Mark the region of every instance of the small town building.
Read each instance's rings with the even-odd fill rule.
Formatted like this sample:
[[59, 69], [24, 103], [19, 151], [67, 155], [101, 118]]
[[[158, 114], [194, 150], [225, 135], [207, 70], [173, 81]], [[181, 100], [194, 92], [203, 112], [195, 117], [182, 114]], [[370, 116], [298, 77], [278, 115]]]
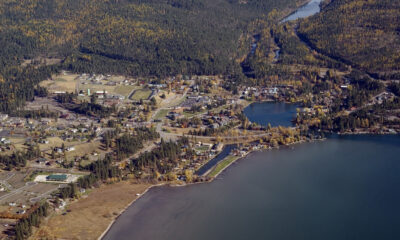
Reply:
[[66, 181], [67, 179], [67, 175], [65, 174], [53, 174], [46, 177], [47, 182], [48, 181]]

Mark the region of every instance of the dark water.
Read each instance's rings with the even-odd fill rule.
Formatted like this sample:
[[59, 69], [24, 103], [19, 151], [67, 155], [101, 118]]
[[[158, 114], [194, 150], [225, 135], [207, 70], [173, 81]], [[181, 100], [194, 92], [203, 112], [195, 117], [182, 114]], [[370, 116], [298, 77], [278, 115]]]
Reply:
[[319, 4], [323, 1], [321, 0], [312, 0], [307, 4], [305, 5], [300, 8], [295, 12], [283, 20], [281, 21], [283, 22], [296, 20], [300, 18], [305, 18], [313, 15], [319, 12], [320, 10]]
[[225, 145], [223, 149], [216, 157], [212, 159], [201, 167], [199, 170], [197, 170], [196, 174], [200, 176], [204, 174], [217, 164], [219, 162], [225, 158], [230, 154], [231, 150], [235, 148], [235, 145]]
[[290, 104], [269, 102], [257, 102], [250, 105], [243, 110], [245, 114], [251, 122], [254, 122], [264, 126], [267, 126], [269, 122], [273, 126], [290, 126], [292, 125], [291, 121], [296, 117], [296, 109], [298, 106], [294, 104]]
[[323, 142], [308, 143], [295, 146], [291, 148], [254, 153], [230, 167], [221, 175], [222, 179], [210, 183], [178, 188], [165, 187], [152, 189], [125, 212], [107, 234], [104, 239], [115, 239], [200, 240], [206, 239], [211, 240], [229, 239], [236, 240], [258, 239], [287, 240], [303, 239], [308, 240], [327, 240], [350, 239], [355, 240], [400, 239], [400, 136], [349, 136], [345, 137], [335, 137]]

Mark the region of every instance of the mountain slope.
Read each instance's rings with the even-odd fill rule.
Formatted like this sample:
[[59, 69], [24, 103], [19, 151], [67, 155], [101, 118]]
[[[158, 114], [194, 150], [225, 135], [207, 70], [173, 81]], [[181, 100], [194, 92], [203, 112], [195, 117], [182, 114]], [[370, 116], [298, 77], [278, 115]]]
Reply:
[[322, 52], [330, 56], [341, 60], [372, 73], [380, 73], [383, 75], [395, 77], [395, 73], [400, 70], [400, 0], [330, 0], [322, 9], [321, 13], [300, 22], [298, 31], [301, 37], [312, 46]]
[[274, 8], [282, 9], [295, 4], [295, 0], [251, 0], [245, 1], [231, 0], [75, 0], [5, 0], [0, 2], [0, 40], [7, 38], [4, 42], [6, 47], [2, 55], [17, 55], [18, 59], [34, 57], [39, 55], [66, 58], [65, 67], [75, 71], [96, 72], [114, 72], [138, 75], [171, 75], [179, 73], [200, 74], [213, 74], [223, 72], [230, 59], [236, 54], [239, 39], [249, 22], [266, 14]]

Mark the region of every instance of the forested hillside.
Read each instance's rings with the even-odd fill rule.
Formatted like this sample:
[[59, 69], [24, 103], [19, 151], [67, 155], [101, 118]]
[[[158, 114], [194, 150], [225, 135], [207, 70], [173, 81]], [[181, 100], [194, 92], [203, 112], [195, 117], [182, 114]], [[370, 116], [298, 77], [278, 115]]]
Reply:
[[3, 44], [1, 61], [8, 61], [12, 58], [29, 58], [39, 55], [66, 58], [65, 66], [74, 71], [98, 72], [103, 71], [142, 75], [150, 74], [161, 75], [184, 73], [215, 74], [223, 72], [230, 59], [236, 54], [239, 38], [250, 21], [267, 13], [274, 8], [284, 8], [295, 2], [294, 0], [252, 0], [248, 1], [226, 0], [113, 0], [105, 1], [81, 0], [5, 0], [0, 2], [0, 39]]
[[380, 77], [389, 78], [400, 78], [396, 73], [400, 68], [400, 0], [332, 0], [325, 3], [322, 12], [301, 22], [298, 31], [303, 40], [308, 41], [313, 47], [330, 56], [344, 61], [364, 70], [374, 73], [381, 73]]
[[[236, 57], [245, 55], [250, 46], [249, 35], [245, 32], [249, 23], [258, 18], [262, 18], [273, 9], [286, 9], [295, 5], [296, 0], [250, 0], [246, 1], [236, 0], [1, 0], [0, 7], [0, 111], [5, 112], [13, 111], [34, 97], [35, 93], [46, 93], [41, 89], [37, 89], [37, 83], [49, 77], [53, 72], [63, 69], [79, 72], [113, 73], [142, 76], [152, 75], [157, 76], [172, 76], [180, 73], [187, 74], [223, 74]], [[38, 58], [46, 59], [39, 64], [26, 66], [26, 60]], [[55, 66], [45, 66], [52, 62], [59, 63]]]

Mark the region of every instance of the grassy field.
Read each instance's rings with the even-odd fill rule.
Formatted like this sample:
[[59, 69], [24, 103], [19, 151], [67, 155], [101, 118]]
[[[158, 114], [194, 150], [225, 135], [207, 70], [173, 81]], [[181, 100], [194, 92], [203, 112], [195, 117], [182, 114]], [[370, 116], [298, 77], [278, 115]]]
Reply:
[[210, 177], [214, 177], [219, 174], [222, 170], [230, 164], [237, 160], [239, 157], [231, 155], [230, 155], [216, 165], [212, 171], [207, 175]]
[[68, 155], [69, 157], [82, 156], [86, 154], [89, 154], [93, 152], [102, 152], [98, 149], [101, 145], [101, 143], [97, 141], [93, 141], [95, 142], [88, 142], [76, 145], [75, 144], [75, 149], [77, 150], [68, 153]]
[[211, 148], [210, 147], [206, 145], [202, 145], [204, 146], [196, 147], [195, 150], [200, 151], [207, 151]]
[[74, 202], [66, 207], [70, 211], [65, 215], [55, 214], [41, 224], [39, 230], [35, 232], [31, 239], [97, 239], [107, 227], [111, 221], [115, 219], [124, 208], [133, 200], [137, 198], [136, 194], [141, 193], [151, 185], [149, 184], [136, 184], [125, 181], [109, 185], [103, 185], [99, 188], [94, 188], [89, 196]]
[[[72, 160], [77, 156], [82, 156], [86, 154], [90, 154], [94, 152], [98, 152], [99, 153], [104, 152], [100, 150], [101, 143], [97, 141], [89, 142], [83, 142], [75, 141], [71, 142], [65, 141], [57, 137], [50, 137], [49, 139], [48, 137], [49, 143], [50, 144], [39, 144], [39, 148], [47, 153], [46, 157], [50, 157], [51, 153], [51, 149], [55, 147], [61, 147], [63, 143], [66, 147], [70, 146], [74, 146], [76, 150], [69, 152], [64, 153], [66, 154], [68, 160]], [[59, 155], [64, 155], [62, 154], [56, 154]]]
[[187, 118], [189, 118], [199, 115], [206, 113], [208, 111], [200, 111], [202, 112], [197, 112], [193, 113], [189, 112], [183, 112], [183, 115]]
[[84, 167], [92, 163], [92, 161], [88, 160], [83, 160], [80, 162], [80, 166]]
[[131, 92], [136, 88], [137, 88], [137, 87], [129, 85], [124, 86], [124, 85], [122, 86], [116, 86], [114, 90], [115, 93], [121, 95], [126, 96], [124, 97], [128, 97]]
[[69, 74], [65, 75], [59, 74], [61, 75], [57, 75], [53, 76], [54, 81], [52, 80], [46, 80], [41, 82], [40, 85], [47, 88], [50, 92], [61, 91], [71, 92], [75, 92], [76, 88], [76, 78], [80, 75], [74, 74]]
[[57, 81], [55, 82], [68, 82], [66, 79], [59, 77], [53, 80]]
[[63, 142], [67, 147], [67, 145], [61, 138], [57, 137], [49, 137], [46, 139], [50, 142], [47, 144], [38, 144], [41, 151], [42, 150], [51, 149], [55, 147], [61, 147]]
[[152, 91], [149, 89], [139, 89], [137, 90], [136, 90], [134, 94], [131, 97], [132, 100], [137, 100], [135, 101], [144, 100], [148, 99], [151, 94]]
[[223, 105], [221, 106], [211, 110], [211, 112], [218, 113], [222, 110], [224, 110], [228, 109], [229, 105]]
[[166, 109], [161, 109], [155, 116], [154, 118], [157, 119], [161, 119], [165, 117], [168, 113], [170, 110]]
[[[25, 145], [24, 144], [26, 140], [25, 138], [10, 137], [9, 139], [15, 148], [16, 150], [25, 151], [26, 148], [27, 150], [27, 146]], [[13, 150], [9, 151], [5, 152], [5, 153], [10, 154], [8, 153], [15, 151]]]
[[[46, 80], [41, 82], [40, 85], [47, 88], [50, 92], [61, 91], [71, 92], [75, 92], [79, 79], [79, 75], [75, 74], [59, 74], [52, 77], [55, 80]], [[129, 85], [124, 85], [110, 86], [106, 85], [108, 82], [108, 80], [102, 80], [100, 84], [82, 84], [88, 81], [84, 80], [81, 80], [79, 86], [79, 90], [87, 94], [87, 90], [90, 89], [92, 94], [93, 92], [106, 90], [110, 94], [117, 94], [122, 95], [127, 97], [136, 87]], [[117, 82], [120, 82], [125, 78], [121, 76], [114, 76], [110, 79]]]

